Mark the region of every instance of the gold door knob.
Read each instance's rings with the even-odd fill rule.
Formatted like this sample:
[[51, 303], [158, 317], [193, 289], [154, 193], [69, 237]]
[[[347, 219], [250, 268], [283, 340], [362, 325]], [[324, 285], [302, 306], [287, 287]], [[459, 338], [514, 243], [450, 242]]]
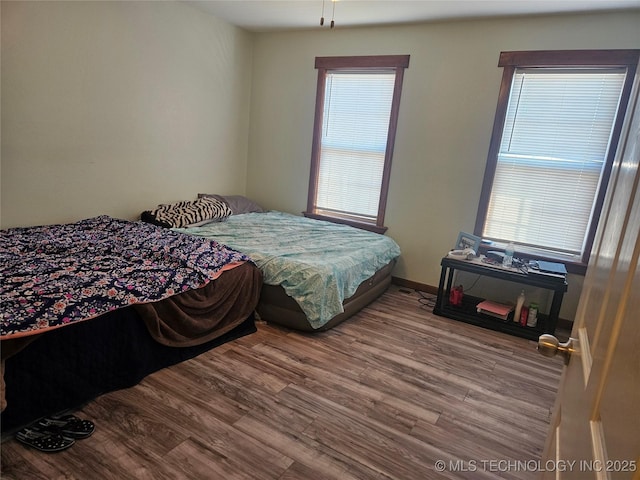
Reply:
[[539, 337], [537, 349], [539, 353], [543, 355], [543, 356], [552, 357], [559, 353], [564, 359], [564, 363], [568, 364], [572, 353], [576, 351], [577, 343], [577, 339], [571, 338], [566, 342], [562, 343], [554, 336], [550, 334], [544, 334]]

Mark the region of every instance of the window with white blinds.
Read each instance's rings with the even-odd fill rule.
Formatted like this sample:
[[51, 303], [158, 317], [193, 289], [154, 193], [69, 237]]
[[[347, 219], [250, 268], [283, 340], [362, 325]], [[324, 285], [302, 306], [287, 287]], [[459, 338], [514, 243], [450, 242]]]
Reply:
[[640, 58], [640, 49], [612, 49], [608, 50], [561, 50], [501, 52], [498, 64], [503, 70], [493, 128], [474, 230], [475, 234], [493, 242], [491, 248], [499, 250], [509, 242], [514, 242], [518, 257], [562, 261], [570, 273], [585, 274], [602, 209]]
[[409, 64], [409, 55], [390, 55], [392, 56], [317, 57], [318, 80], [308, 200], [306, 216], [349, 224], [381, 233], [385, 231], [384, 217], [404, 70]]
[[373, 221], [377, 218], [382, 183], [388, 132], [395, 80], [395, 71], [368, 73], [327, 71], [320, 151], [320, 166], [317, 186], [316, 209], [330, 214], [345, 215]]
[[483, 235], [483, 237], [500, 241], [511, 241], [580, 257], [585, 247], [585, 239], [592, 219], [593, 209], [608, 151], [626, 75], [626, 68], [576, 69], [544, 68], [517, 68], [513, 78]]

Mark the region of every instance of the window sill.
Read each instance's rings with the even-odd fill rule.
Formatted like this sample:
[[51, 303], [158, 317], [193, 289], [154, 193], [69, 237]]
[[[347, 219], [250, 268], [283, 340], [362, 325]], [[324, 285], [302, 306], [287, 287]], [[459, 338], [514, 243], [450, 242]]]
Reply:
[[369, 231], [380, 234], [384, 234], [388, 228], [383, 226], [378, 226], [373, 224], [351, 220], [343, 218], [327, 216], [305, 211], [301, 213], [306, 217], [315, 219], [327, 221], [335, 223], [348, 225], [357, 228]]

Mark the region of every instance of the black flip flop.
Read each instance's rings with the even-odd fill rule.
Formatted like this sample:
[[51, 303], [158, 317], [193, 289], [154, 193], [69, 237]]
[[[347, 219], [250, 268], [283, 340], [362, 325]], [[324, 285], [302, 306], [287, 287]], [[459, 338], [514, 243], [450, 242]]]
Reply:
[[38, 421], [37, 425], [40, 429], [44, 429], [61, 434], [62, 436], [73, 439], [83, 439], [88, 437], [94, 432], [95, 428], [94, 423], [88, 420], [84, 420], [70, 414], [46, 417]]
[[63, 451], [72, 446], [76, 442], [72, 439], [63, 437], [62, 435], [48, 431], [42, 431], [36, 427], [29, 427], [21, 430], [15, 434], [15, 438], [22, 443], [37, 450], [48, 453]]

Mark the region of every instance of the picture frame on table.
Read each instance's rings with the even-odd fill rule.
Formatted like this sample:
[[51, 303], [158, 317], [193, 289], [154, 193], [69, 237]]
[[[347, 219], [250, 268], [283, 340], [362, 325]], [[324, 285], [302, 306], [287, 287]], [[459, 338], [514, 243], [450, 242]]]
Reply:
[[481, 243], [481, 238], [475, 235], [460, 231], [454, 249], [457, 250], [463, 250], [469, 248], [473, 250], [477, 256]]

